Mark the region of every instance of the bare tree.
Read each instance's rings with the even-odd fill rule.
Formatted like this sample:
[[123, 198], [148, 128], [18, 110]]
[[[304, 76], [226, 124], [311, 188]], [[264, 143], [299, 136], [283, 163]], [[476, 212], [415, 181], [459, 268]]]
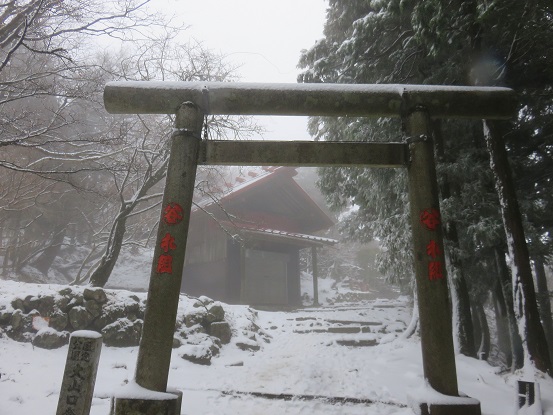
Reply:
[[[112, 180], [119, 199], [117, 213], [107, 232], [101, 234], [103, 253], [97, 264], [89, 272], [91, 285], [103, 286], [107, 283], [122, 248], [126, 244], [138, 244], [144, 246], [149, 240], [159, 215], [150, 215], [146, 223], [136, 219], [144, 215], [161, 202], [160, 182], [165, 176], [169, 156], [168, 137], [173, 125], [172, 117], [142, 117], [132, 117], [135, 122], [133, 146], [116, 157], [128, 157], [125, 161], [120, 159], [112, 164], [121, 168], [112, 170]], [[120, 71], [119, 79], [198, 81], [230, 81], [235, 79], [235, 67], [225, 63], [224, 57], [207, 50], [198, 41], [181, 44], [174, 42], [174, 33], [167, 32], [162, 36], [142, 44], [129, 58], [117, 59], [119, 66], [113, 70]], [[260, 132], [260, 128], [253, 123], [251, 117], [209, 116], [206, 120], [207, 129], [214, 136], [220, 139], [225, 137], [240, 138], [255, 132]], [[209, 187], [201, 180], [197, 187], [206, 193]], [[200, 172], [199, 176], [210, 176]]]
[[101, 106], [84, 103], [99, 98], [107, 73], [89, 55], [100, 38], [116, 39], [121, 42], [143, 36], [145, 29], [165, 24], [168, 20], [151, 14], [145, 7], [149, 1], [121, 0], [106, 3], [98, 0], [16, 0], [0, 2], [0, 148], [0, 206], [2, 226], [0, 237], [0, 254], [3, 272], [18, 271], [32, 261], [45, 274], [58, 250], [63, 245], [67, 228], [72, 226], [73, 217], [64, 210], [77, 211], [81, 209], [69, 195], [76, 191], [89, 192], [92, 172], [98, 173], [106, 166], [105, 159], [113, 150], [104, 143], [118, 134], [109, 131], [114, 124], [99, 110]]
[[[181, 28], [171, 27], [165, 19], [149, 15], [141, 3], [125, 2], [113, 3], [114, 11], [104, 12], [105, 2], [28, 2], [26, 10], [20, 3], [10, 3], [0, 7], [6, 21], [21, 21], [21, 25], [13, 25], [11, 39], [0, 52], [0, 136], [0, 169], [11, 172], [0, 177], [7, 190], [0, 200], [0, 209], [6, 212], [14, 206], [10, 201], [20, 198], [19, 188], [7, 180], [13, 173], [28, 190], [26, 198], [34, 201], [25, 210], [20, 203], [12, 214], [11, 231], [2, 235], [0, 249], [5, 269], [20, 272], [24, 266], [31, 265], [46, 276], [55, 261], [67, 249], [77, 250], [68, 261], [55, 265], [76, 282], [91, 280], [92, 285], [105, 285], [122, 247], [126, 245], [146, 245], [158, 219], [151, 211], [160, 201], [160, 182], [164, 178], [168, 157], [167, 139], [172, 126], [171, 117], [113, 117], [104, 111], [101, 96], [104, 84], [111, 80], [132, 80], [233, 81], [236, 67], [227, 63], [222, 55], [207, 50], [199, 42], [176, 40]], [[210, 136], [238, 138], [259, 130], [248, 117], [209, 116], [206, 122]], [[122, 52], [89, 54], [92, 39], [103, 36], [116, 37]], [[56, 198], [53, 192], [47, 208], [40, 189], [54, 189], [65, 196]], [[46, 214], [46, 210], [65, 213], [60, 216]], [[31, 8], [39, 18], [29, 17]], [[158, 30], [147, 30], [154, 22]], [[10, 38], [3, 27], [5, 41]]]

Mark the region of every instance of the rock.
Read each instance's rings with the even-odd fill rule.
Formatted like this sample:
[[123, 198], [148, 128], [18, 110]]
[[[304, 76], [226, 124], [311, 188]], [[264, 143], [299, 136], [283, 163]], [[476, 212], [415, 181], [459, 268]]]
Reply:
[[57, 292], [62, 296], [72, 296], [73, 294], [73, 289], [71, 287], [67, 287], [65, 288], [64, 288]]
[[78, 294], [70, 299], [70, 300], [66, 307], [68, 311], [72, 308], [75, 307], [82, 306], [84, 301], [82, 295]]
[[32, 330], [33, 332], [32, 321], [33, 317], [39, 315], [37, 311], [27, 314], [23, 314], [22, 310], [15, 310], [12, 315], [10, 323], [11, 327], [7, 333], [9, 337], [16, 341], [24, 342], [28, 342], [32, 341], [33, 337]]
[[189, 339], [194, 336], [198, 334], [207, 334], [207, 332], [205, 328], [200, 324], [197, 324], [190, 327], [185, 328], [180, 332], [181, 336], [185, 339]]
[[256, 333], [258, 333], [262, 332], [262, 330], [258, 325], [253, 322], [250, 321], [250, 323], [248, 327], [250, 330]]
[[177, 332], [181, 330], [181, 329], [185, 324], [185, 315], [181, 314], [177, 314], [176, 320], [175, 323], [175, 332]]
[[32, 295], [27, 295], [23, 301], [24, 309], [24, 311], [28, 313], [29, 312], [34, 309], [33, 308], [31, 305], [31, 302], [34, 302], [38, 298]]
[[22, 329], [23, 325], [23, 319], [24, 315], [21, 309], [16, 309], [12, 315], [10, 325], [12, 326], [12, 330], [18, 330]]
[[144, 315], [144, 310], [140, 307], [140, 303], [136, 302], [128, 304], [125, 304], [124, 309], [124, 310], [126, 317], [133, 321], [139, 319], [143, 319]]
[[242, 361], [238, 361], [233, 363], [231, 363], [224, 366], [231, 367], [240, 367], [244, 366], [244, 362]]
[[105, 292], [102, 288], [96, 287], [98, 288], [85, 288], [83, 292], [83, 298], [86, 300], [93, 300], [101, 304], [105, 303], [108, 301], [107, 296]]
[[74, 330], [81, 330], [85, 329], [89, 326], [93, 319], [91, 314], [84, 307], [80, 306], [76, 306], [71, 309], [68, 314], [69, 321]]
[[12, 306], [14, 310], [20, 310], [24, 312], [24, 303], [23, 299], [19, 298], [14, 298], [16, 299], [12, 300], [11, 305]]
[[181, 347], [182, 343], [182, 342], [179, 338], [175, 337], [174, 336], [172, 347], [173, 349]]
[[32, 342], [34, 335], [30, 332], [16, 331], [12, 329], [8, 329], [7, 331], [7, 335], [13, 340], [14, 340], [18, 342]]
[[220, 302], [216, 302], [211, 305], [208, 308], [209, 314], [208, 312], [207, 319], [208, 323], [216, 322], [220, 322], [224, 321], [225, 313], [225, 312]]
[[121, 318], [105, 327], [101, 331], [104, 339], [104, 343], [108, 346], [123, 347], [137, 346], [139, 343], [143, 324], [142, 320], [131, 321], [126, 318]]
[[65, 330], [68, 324], [69, 320], [67, 314], [64, 313], [60, 311], [56, 311], [50, 316], [49, 325], [50, 327], [58, 331], [62, 331]]
[[96, 318], [94, 322], [94, 326], [97, 330], [101, 330], [108, 325], [113, 323], [122, 318], [128, 317], [123, 306], [118, 306], [111, 304], [107, 307], [105, 306], [102, 310], [102, 314]]
[[211, 360], [213, 356], [212, 352], [210, 348], [203, 345], [193, 346], [188, 347], [186, 352], [180, 354], [180, 357], [184, 359], [193, 363], [203, 365], [211, 365]]
[[243, 339], [242, 341], [238, 341], [236, 344], [237, 347], [244, 351], [259, 351], [260, 349], [260, 345], [255, 342], [248, 340]]
[[67, 296], [60, 296], [56, 301], [55, 308], [64, 313], [68, 312], [70, 308], [69, 305], [72, 299], [71, 297]]
[[4, 310], [3, 309], [0, 313], [0, 325], [8, 325], [11, 321], [11, 317], [12, 319], [13, 312]]
[[198, 299], [203, 305], [204, 306], [206, 307], [215, 302], [214, 301], [214, 300], [206, 296], [200, 296]]
[[232, 332], [229, 323], [223, 321], [221, 322], [214, 322], [210, 324], [209, 330], [209, 334], [219, 339], [222, 344], [226, 344], [230, 343]]
[[95, 318], [99, 316], [102, 312], [102, 307], [100, 303], [95, 300], [90, 299], [92, 300], [89, 300], [85, 301], [84, 305], [85, 309], [89, 312], [92, 317]]
[[208, 313], [203, 309], [197, 309], [193, 313], [185, 315], [185, 323], [186, 327], [192, 327], [198, 324], [204, 325], [205, 324], [204, 320], [206, 320], [206, 317]]
[[55, 349], [63, 346], [67, 344], [69, 340], [69, 332], [60, 332], [52, 328], [41, 328], [37, 333], [34, 338], [32, 342], [33, 346], [45, 349]]
[[31, 309], [35, 309], [38, 310], [41, 316], [50, 316], [54, 312], [55, 306], [55, 300], [53, 296], [47, 295], [49, 296], [43, 296], [35, 297], [30, 300]]

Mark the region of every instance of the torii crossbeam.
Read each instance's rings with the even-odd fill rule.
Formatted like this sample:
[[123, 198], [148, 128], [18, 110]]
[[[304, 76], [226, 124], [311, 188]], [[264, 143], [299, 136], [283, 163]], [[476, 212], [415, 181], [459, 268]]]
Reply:
[[[176, 114], [176, 131], [172, 137], [172, 144], [157, 241], [155, 249], [142, 337], [140, 343], [135, 380], [141, 386], [152, 391], [166, 392], [172, 344], [182, 273], [196, 168], [197, 164], [243, 165], [346, 166], [407, 168], [409, 179], [410, 202], [424, 375], [431, 388], [450, 398], [446, 404], [419, 403], [422, 410], [434, 414], [480, 414], [480, 402], [469, 398], [459, 398], [448, 296], [447, 280], [433, 147], [429, 123], [431, 119], [446, 118], [481, 119], [508, 119], [514, 115], [516, 104], [515, 93], [508, 88], [407, 85], [279, 84], [193, 82], [113, 82], [106, 85], [104, 95], [105, 108], [111, 113], [128, 114]], [[204, 114], [385, 117], [402, 118], [406, 128], [406, 140], [401, 143], [372, 143], [200, 141]], [[116, 399], [115, 414], [126, 414], [125, 409], [133, 405], [127, 400], [118, 408]], [[166, 249], [165, 238], [170, 238], [175, 249]], [[149, 402], [137, 402], [133, 410], [146, 407]], [[170, 413], [181, 413], [176, 405]]]

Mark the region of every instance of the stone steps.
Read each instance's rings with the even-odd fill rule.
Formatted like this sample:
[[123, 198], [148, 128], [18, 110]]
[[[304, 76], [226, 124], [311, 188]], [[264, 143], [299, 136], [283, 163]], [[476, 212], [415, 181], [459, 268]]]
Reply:
[[379, 342], [375, 339], [338, 339], [340, 340], [336, 340], [336, 344], [343, 346], [354, 347], [370, 347], [379, 344]]
[[[372, 333], [375, 331], [381, 333], [384, 326], [383, 322], [371, 321], [347, 320], [318, 318], [309, 316], [302, 316], [287, 320], [299, 323], [293, 331], [294, 334], [300, 334], [304, 335], [313, 334], [330, 334], [335, 335], [329, 343], [329, 345], [333, 344], [341, 346], [352, 347], [369, 347], [377, 345], [380, 342], [374, 338], [360, 338], [356, 336], [348, 339], [347, 335], [356, 335]], [[377, 330], [379, 326], [382, 330]]]
[[373, 320], [360, 320], [364, 318], [378, 318], [379, 314], [375, 314], [375, 311], [386, 308], [397, 308], [403, 312], [405, 306], [402, 304], [375, 304], [370, 307], [351, 307], [346, 310], [359, 310], [357, 314], [360, 319], [347, 319], [333, 318], [330, 313], [324, 313], [328, 310], [318, 310], [327, 315], [313, 315], [311, 309], [301, 310], [297, 310], [287, 319], [292, 325], [291, 329], [293, 334], [328, 334], [329, 344], [332, 344], [349, 347], [367, 347], [374, 346], [380, 343], [380, 338], [391, 333], [399, 333], [405, 329], [405, 323], [401, 320], [390, 321], [386, 318], [381, 321]]
[[336, 327], [318, 328], [310, 328], [302, 330], [302, 329], [298, 330], [294, 330], [293, 333], [298, 334], [326, 333], [345, 334], [367, 333], [371, 333], [370, 327], [364, 326], [334, 326]]
[[[361, 320], [364, 316], [369, 317], [373, 310], [381, 308], [395, 308], [403, 307], [403, 304], [376, 304], [370, 308], [354, 308], [359, 311], [358, 315], [360, 319], [350, 319], [330, 318], [330, 315], [322, 316], [300, 314], [296, 310], [297, 315], [286, 319], [292, 324], [292, 334], [309, 335], [327, 334], [328, 341], [328, 345], [336, 345], [350, 347], [371, 347], [380, 343], [380, 338], [391, 333], [397, 333], [404, 329], [405, 324], [402, 320], [389, 321], [385, 319], [382, 321], [373, 321]], [[305, 310], [306, 313], [312, 310]]]

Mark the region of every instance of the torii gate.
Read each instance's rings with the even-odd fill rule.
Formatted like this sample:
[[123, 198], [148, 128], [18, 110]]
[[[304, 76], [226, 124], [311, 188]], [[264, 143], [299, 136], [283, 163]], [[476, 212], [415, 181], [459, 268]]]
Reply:
[[[276, 84], [197, 82], [108, 82], [104, 92], [105, 107], [111, 113], [134, 114], [176, 114], [176, 118], [158, 233], [154, 255], [142, 336], [140, 343], [135, 378], [136, 383], [149, 391], [166, 392], [170, 361], [196, 170], [197, 165], [361, 166], [368, 167], [407, 168], [409, 185], [411, 223], [412, 227], [424, 377], [434, 390], [449, 397], [438, 402], [418, 402], [423, 413], [442, 414], [481, 414], [478, 400], [459, 397], [454, 353], [442, 232], [430, 120], [440, 118], [507, 119], [515, 113], [515, 92], [506, 88], [400, 85]], [[388, 117], [402, 118], [406, 129], [404, 143], [231, 141], [201, 141], [202, 124], [205, 114]], [[115, 400], [114, 414], [140, 413], [159, 404], [160, 400], [121, 398]], [[180, 406], [174, 394], [165, 413], [180, 414]]]

